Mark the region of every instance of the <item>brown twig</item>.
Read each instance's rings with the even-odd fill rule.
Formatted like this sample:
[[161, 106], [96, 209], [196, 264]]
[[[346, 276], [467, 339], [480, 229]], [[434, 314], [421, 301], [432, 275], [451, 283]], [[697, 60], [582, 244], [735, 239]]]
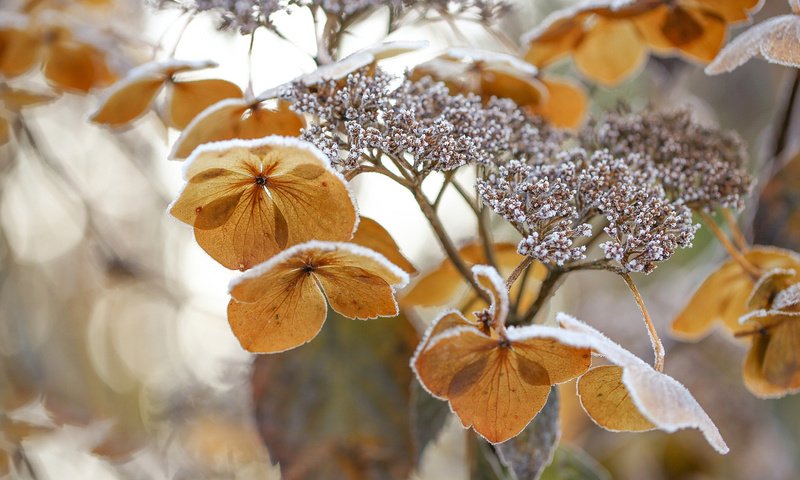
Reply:
[[655, 357], [654, 367], [658, 372], [663, 372], [664, 366], [664, 360], [665, 354], [663, 345], [657, 333], [656, 329], [648, 312], [642, 297], [638, 289], [629, 274], [623, 273], [621, 276], [629, 288], [643, 316], [648, 331]]

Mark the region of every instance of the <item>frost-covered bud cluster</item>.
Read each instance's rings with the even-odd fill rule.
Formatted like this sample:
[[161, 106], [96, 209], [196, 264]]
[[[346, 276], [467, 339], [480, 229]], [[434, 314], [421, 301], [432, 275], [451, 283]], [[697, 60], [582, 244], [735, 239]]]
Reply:
[[468, 164], [493, 164], [501, 157], [510, 155], [541, 156], [543, 142], [539, 142], [540, 128], [511, 101], [495, 100], [486, 104], [476, 95], [451, 95], [445, 85], [427, 78], [415, 81], [404, 78], [398, 79], [378, 70], [374, 72], [364, 69], [350, 74], [345, 80], [321, 82], [310, 86], [298, 81], [281, 93], [282, 97], [291, 102], [293, 110], [312, 116], [311, 126], [303, 131], [303, 138], [315, 144], [329, 155], [333, 164], [341, 171], [354, 170], [361, 162], [374, 160], [375, 154], [385, 154], [405, 159], [418, 171], [446, 171]]
[[677, 249], [690, 246], [697, 228], [692, 222], [690, 210], [680, 202], [672, 201], [657, 181], [656, 171], [648, 166], [637, 153], [619, 158], [604, 150], [589, 155], [585, 150], [577, 148], [557, 154], [549, 164], [531, 164], [515, 160], [508, 162], [478, 181], [477, 188], [483, 202], [517, 228], [523, 236], [518, 248], [520, 254], [530, 256], [544, 263], [560, 265], [585, 258], [586, 247], [575, 243], [581, 237], [593, 237], [591, 219], [601, 217], [607, 224], [603, 231], [609, 239], [599, 245], [605, 257], [626, 271], [650, 273], [658, 262], [668, 259]]
[[753, 180], [743, 168], [747, 157], [746, 150], [742, 141], [737, 135], [701, 125], [694, 121], [689, 111], [660, 112], [647, 110], [640, 113], [610, 113], [591, 122], [581, 133], [581, 142], [586, 148], [607, 149], [616, 156], [625, 156], [633, 153], [641, 155], [644, 161], [650, 163], [655, 167], [659, 181], [671, 199], [680, 200], [692, 208], [710, 210], [719, 206], [737, 209], [743, 208], [743, 199], [748, 193]]

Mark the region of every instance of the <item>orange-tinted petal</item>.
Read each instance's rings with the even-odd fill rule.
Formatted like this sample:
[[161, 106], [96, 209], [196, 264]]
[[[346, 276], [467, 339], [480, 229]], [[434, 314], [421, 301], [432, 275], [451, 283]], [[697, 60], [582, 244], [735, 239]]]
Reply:
[[743, 370], [743, 376], [746, 387], [755, 395], [761, 398], [778, 398], [800, 391], [800, 318], [793, 315], [768, 315], [751, 320], [746, 323], [748, 329], [752, 329], [757, 324], [763, 325], [761, 329], [753, 334], [751, 347], [745, 360]]
[[50, 45], [46, 55], [43, 71], [48, 82], [61, 89], [81, 93], [87, 93], [94, 88], [109, 86], [118, 78], [108, 67], [105, 53], [92, 45], [70, 40], [61, 40]]
[[315, 337], [325, 319], [324, 293], [332, 307], [347, 317], [363, 319], [396, 315], [397, 308], [393, 298], [395, 288], [403, 286], [407, 280], [407, 275], [371, 250], [351, 244], [312, 241], [289, 248], [245, 274], [231, 285], [232, 300], [229, 306], [229, 320], [242, 345], [250, 351], [275, 352], [299, 346]]
[[397, 244], [388, 232], [379, 223], [372, 219], [360, 216], [358, 228], [353, 237], [352, 242], [359, 245], [369, 248], [381, 254], [394, 264], [409, 274], [415, 274], [417, 272], [413, 265], [402, 254]]
[[112, 127], [120, 127], [128, 125], [148, 112], [153, 101], [166, 80], [162, 75], [155, 73], [148, 73], [143, 75], [126, 78], [115, 84], [104, 98], [96, 111], [90, 116], [90, 120], [95, 123]]
[[554, 21], [545, 29], [532, 35], [527, 38], [528, 49], [523, 59], [538, 67], [544, 67], [573, 52], [584, 36], [584, 25], [587, 15], [582, 13], [572, 17], [562, 18]]
[[677, 51], [691, 58], [704, 63], [711, 61], [718, 53], [723, 46], [727, 32], [727, 26], [723, 18], [704, 10], [664, 6], [639, 16], [634, 19], [640, 32], [650, 46], [659, 52], [668, 54]]
[[10, 78], [26, 73], [36, 65], [40, 57], [40, 43], [38, 38], [31, 33], [21, 28], [16, 28], [9, 26], [0, 26], [0, 75]]
[[207, 145], [197, 150], [187, 165], [186, 174], [188, 181], [183, 191], [170, 208], [170, 214], [195, 227], [195, 236], [201, 247], [227, 268], [245, 270], [269, 258], [289, 246], [310, 240], [350, 240], [356, 221], [356, 210], [345, 181], [332, 170], [323, 154], [310, 144], [281, 137], [268, 137], [259, 140], [223, 142]]
[[622, 381], [623, 368], [615, 365], [609, 365], [592, 368], [578, 380], [577, 387], [581, 405], [590, 417], [599, 425], [606, 429], [613, 431], [645, 431], [654, 429], [655, 425], [644, 417], [634, 403], [626, 387]]
[[193, 119], [208, 107], [222, 100], [232, 98], [240, 98], [244, 95], [238, 86], [228, 81], [219, 79], [202, 79], [204, 80], [175, 81], [170, 87], [167, 102], [169, 125], [180, 130], [184, 129]]
[[[697, 340], [703, 337], [717, 321], [721, 321], [728, 331], [735, 332], [741, 329], [739, 318], [747, 312], [747, 299], [753, 287], [753, 281], [734, 260], [730, 259], [707, 277], [692, 296], [687, 305], [674, 319], [671, 328], [673, 336], [685, 340]], [[800, 272], [800, 257], [790, 251], [772, 247], [756, 246], [745, 254], [745, 258], [758, 268], [764, 271], [778, 268], [791, 269]]]
[[219, 102], [209, 107], [193, 119], [175, 143], [170, 157], [176, 159], [183, 159], [190, 155], [194, 149], [203, 144], [211, 142], [234, 139], [254, 139], [272, 135], [297, 136], [304, 125], [303, 117], [289, 110], [287, 102], [279, 101], [277, 110], [272, 110], [245, 100], [233, 99], [227, 99]]
[[4, 89], [0, 90], [0, 103], [6, 108], [13, 111], [17, 111], [24, 108], [48, 103], [57, 99], [58, 95], [50, 93], [35, 92], [30, 90], [13, 88], [8, 87]]
[[533, 106], [542, 104], [547, 98], [547, 89], [537, 78], [504, 66], [495, 66], [482, 69], [480, 80], [480, 95], [486, 99], [493, 97], [508, 98], [514, 101], [518, 106]]
[[11, 135], [11, 128], [10, 123], [4, 115], [0, 114], [0, 146], [2, 146], [9, 142]]
[[734, 23], [748, 20], [750, 16], [758, 11], [763, 4], [763, 0], [680, 0], [679, 3], [683, 5], [690, 6], [707, 10], [719, 16], [728, 23]]
[[533, 112], [543, 117], [550, 123], [557, 127], [570, 128], [578, 128], [583, 122], [588, 109], [588, 98], [585, 88], [579, 82], [566, 78], [542, 77], [541, 81], [547, 90], [548, 94], [546, 101], [542, 104], [533, 108]]
[[[552, 384], [573, 378], [587, 370], [590, 360], [589, 349], [568, 347], [546, 336], [556, 329], [536, 325], [514, 330], [514, 340], [507, 342], [485, 335], [472, 326], [459, 326], [444, 331], [426, 342], [411, 361], [420, 381], [432, 395], [449, 401], [452, 409], [459, 417], [465, 427], [471, 427], [490, 442], [499, 443], [515, 436], [535, 417], [546, 401]], [[453, 324], [468, 322], [464, 319]]]
[[588, 78], [608, 86], [613, 86], [635, 74], [647, 57], [647, 50], [634, 24], [628, 20], [609, 19], [597, 16], [591, 31], [587, 33], [575, 50], [573, 57], [578, 70]]
[[311, 340], [318, 334], [325, 320], [327, 309], [323, 295], [313, 278], [290, 263], [278, 265], [274, 271], [264, 273], [258, 280], [262, 294], [256, 303], [240, 303], [235, 298], [230, 301], [228, 308], [228, 318], [231, 328], [243, 347], [248, 351], [262, 353], [274, 353], [294, 348]]

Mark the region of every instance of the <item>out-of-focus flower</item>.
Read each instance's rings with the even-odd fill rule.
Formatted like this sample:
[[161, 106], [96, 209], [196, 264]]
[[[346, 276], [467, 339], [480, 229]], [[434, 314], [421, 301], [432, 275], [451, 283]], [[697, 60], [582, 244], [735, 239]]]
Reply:
[[706, 73], [713, 75], [732, 71], [754, 57], [759, 56], [769, 62], [791, 67], [800, 68], [800, 2], [796, 0], [788, 0], [794, 14], [775, 17], [752, 27], [737, 37], [719, 53], [712, 63], [706, 67]]
[[540, 68], [571, 55], [578, 70], [589, 79], [608, 85], [615, 85], [634, 74], [647, 58], [648, 50], [660, 55], [679, 54], [704, 63], [711, 61], [722, 47], [730, 24], [749, 19], [750, 14], [762, 4], [759, 0], [728, 0], [724, 2], [709, 0], [586, 0], [578, 5], [554, 13], [523, 38], [523, 43], [529, 45], [525, 59]]

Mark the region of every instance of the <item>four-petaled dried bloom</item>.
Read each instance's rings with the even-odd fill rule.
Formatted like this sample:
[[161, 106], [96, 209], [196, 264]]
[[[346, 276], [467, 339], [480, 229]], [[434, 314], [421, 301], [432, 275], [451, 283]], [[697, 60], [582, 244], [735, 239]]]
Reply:
[[595, 149], [607, 149], [616, 156], [641, 155], [643, 162], [652, 164], [657, 171], [657, 177], [671, 200], [680, 200], [692, 209], [712, 210], [718, 206], [736, 209], [743, 209], [743, 199], [748, 193], [753, 180], [743, 168], [747, 155], [743, 142], [737, 135], [701, 125], [694, 121], [689, 111], [662, 112], [646, 110], [640, 113], [613, 112], [591, 122], [580, 134], [584, 147]]

